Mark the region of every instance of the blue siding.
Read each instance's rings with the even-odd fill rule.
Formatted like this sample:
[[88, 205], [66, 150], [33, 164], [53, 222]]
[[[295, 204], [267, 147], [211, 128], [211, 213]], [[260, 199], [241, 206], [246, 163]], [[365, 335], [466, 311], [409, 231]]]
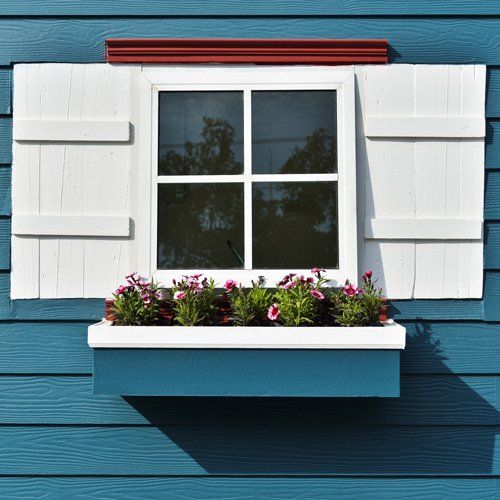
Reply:
[[0, 17], [0, 65], [9, 65], [16, 62], [104, 62], [104, 39], [112, 37], [218, 37], [265, 38], [387, 38], [390, 42], [390, 57], [394, 63], [483, 63], [491, 65], [500, 65], [500, 24], [496, 17], [391, 17], [383, 18], [361, 17], [329, 17], [303, 16], [294, 18], [279, 16], [228, 18], [224, 16], [213, 17], [203, 16], [196, 18], [187, 17], [89, 18], [64, 17], [56, 18], [12, 18]]
[[391, 479], [389, 489], [387, 480], [382, 478], [274, 477], [264, 477], [259, 479], [218, 477], [207, 478], [193, 477], [179, 477], [117, 478], [109, 477], [101, 478], [60, 477], [56, 478], [2, 478], [0, 485], [0, 496], [11, 499], [26, 499], [55, 498], [66, 500], [68, 491], [76, 498], [143, 498], [163, 500], [170, 498], [217, 500], [248, 498], [268, 499], [273, 498], [297, 498], [301, 499], [320, 498], [340, 498], [380, 500], [400, 500], [406, 498], [432, 500], [454, 499], [469, 500], [494, 499], [499, 485], [499, 479], [459, 479], [425, 478]]
[[72, 0], [34, 0], [14, 2], [7, 0], [0, 0], [0, 10], [2, 16], [47, 17], [117, 16], [121, 17], [132, 16], [148, 17], [189, 16], [199, 17], [203, 15], [220, 16], [285, 16], [289, 17], [304, 16], [310, 17], [315, 16], [382, 16], [421, 15], [428, 16], [453, 15], [457, 16], [470, 15], [498, 15], [500, 4], [498, 0], [489, 0], [485, 2], [471, 2], [467, 0], [454, 0], [452, 4], [446, 0], [421, 0], [417, 2], [401, 2], [395, 3], [390, 0], [343, 0], [335, 2], [326, 2], [322, 0], [295, 0], [291, 2], [284, 0], [254, 0], [250, 2], [246, 0], [195, 0], [184, 1], [180, 0], [143, 0], [139, 3], [135, 0], [87, 0], [76, 5]]
[[[500, 387], [500, 77], [500, 0], [485, 2], [430, 0], [395, 2], [387, 0], [298, 1], [214, 0], [208, 12], [205, 0], [114, 0], [87, 0], [77, 3], [66, 0], [0, 1], [0, 444], [0, 497], [5, 498], [261, 498], [447, 498], [490, 499], [500, 497], [499, 427]], [[11, 64], [15, 62], [95, 62], [104, 60], [104, 39], [112, 36], [389, 38], [392, 63], [488, 63], [486, 174], [485, 300], [394, 301], [390, 312], [408, 328], [408, 346], [401, 358], [401, 397], [388, 399], [230, 398], [153, 398], [92, 395], [92, 354], [86, 343], [86, 326], [102, 316], [101, 300], [43, 300], [9, 301], [9, 266], [11, 126]]]

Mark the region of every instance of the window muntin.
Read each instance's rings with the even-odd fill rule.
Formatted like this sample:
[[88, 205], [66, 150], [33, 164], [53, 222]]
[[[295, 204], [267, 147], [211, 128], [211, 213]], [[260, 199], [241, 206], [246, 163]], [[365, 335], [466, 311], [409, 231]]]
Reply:
[[[357, 272], [357, 242], [355, 183], [354, 116], [354, 77], [352, 68], [258, 67], [192, 67], [165, 68], [148, 68], [148, 77], [152, 85], [151, 115], [152, 121], [152, 139], [151, 204], [150, 249], [149, 266], [154, 277], [164, 283], [181, 274], [200, 271], [212, 276], [218, 281], [225, 279], [229, 274], [248, 286], [257, 275], [265, 275], [271, 287], [285, 271], [308, 272], [309, 264], [303, 268], [292, 268], [279, 257], [280, 268], [265, 268], [253, 262], [253, 254], [258, 255], [257, 247], [252, 241], [256, 232], [252, 227], [253, 214], [252, 205], [253, 194], [258, 183], [294, 183], [335, 185], [337, 209], [330, 221], [320, 226], [321, 231], [327, 229], [339, 245], [336, 251], [331, 251], [328, 262], [337, 261], [337, 267], [328, 265], [333, 284], [356, 278]], [[243, 268], [237, 266], [215, 269], [172, 267], [163, 270], [157, 266], [158, 241], [158, 185], [169, 184], [214, 184], [243, 183], [244, 239], [243, 250], [226, 244], [233, 257], [237, 254], [244, 263]], [[243, 174], [232, 174], [158, 175], [159, 137], [159, 104], [161, 92], [243, 92], [244, 109]], [[337, 135], [335, 145], [336, 159], [319, 173], [270, 173], [258, 174], [252, 172], [252, 98], [259, 92], [285, 92], [290, 91], [327, 91], [336, 93], [336, 112], [335, 128], [330, 127]], [[332, 218], [335, 222], [335, 227], [330, 223]]]

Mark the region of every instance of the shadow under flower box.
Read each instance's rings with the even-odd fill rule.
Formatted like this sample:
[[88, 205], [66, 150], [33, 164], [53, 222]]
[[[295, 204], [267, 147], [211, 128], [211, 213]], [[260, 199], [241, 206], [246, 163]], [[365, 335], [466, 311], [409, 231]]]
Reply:
[[192, 327], [170, 326], [114, 326], [109, 322], [104, 321], [88, 327], [88, 344], [94, 349], [94, 363], [93, 380], [95, 394], [117, 394], [127, 396], [196, 396], [329, 397], [398, 397], [400, 389], [400, 350], [405, 348], [405, 328], [392, 321], [383, 322], [382, 326], [345, 328], [337, 327], [246, 327], [210, 326]]

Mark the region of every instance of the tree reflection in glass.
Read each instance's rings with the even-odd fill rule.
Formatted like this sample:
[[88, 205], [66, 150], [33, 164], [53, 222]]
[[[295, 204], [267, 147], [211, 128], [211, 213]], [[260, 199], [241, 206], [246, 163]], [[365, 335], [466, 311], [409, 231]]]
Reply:
[[[231, 269], [244, 267], [244, 196], [242, 183], [219, 183], [162, 184], [158, 185], [158, 269]], [[253, 267], [257, 269], [285, 268], [338, 267], [337, 182], [315, 182], [254, 182], [252, 189], [253, 243]], [[160, 124], [159, 175], [242, 174], [242, 100], [239, 92], [194, 92], [201, 95], [200, 110], [186, 102], [186, 96], [177, 95], [170, 101], [160, 96]], [[260, 146], [259, 139], [255, 137], [253, 173], [307, 174], [336, 172], [337, 145], [336, 130], [335, 91], [300, 91], [301, 102], [309, 102], [309, 110], [299, 123], [292, 121], [277, 131], [265, 126], [259, 128], [269, 134], [266, 147], [271, 149], [271, 155], [255, 154]], [[260, 120], [268, 116], [271, 124], [276, 122], [271, 100], [266, 111], [252, 117], [254, 131]], [[174, 143], [172, 132], [161, 133], [181, 128], [186, 139], [183, 143]], [[212, 96], [223, 104], [212, 105], [207, 97]], [[214, 105], [213, 115], [200, 114]], [[298, 92], [284, 92], [291, 107], [290, 95]], [[182, 110], [180, 116], [175, 116], [174, 109]], [[192, 94], [187, 91], [164, 94]], [[288, 136], [284, 146], [277, 144]], [[275, 94], [275, 92], [259, 92], [256, 94]], [[269, 157], [280, 161], [269, 163]]]
[[159, 158], [158, 175], [207, 175], [240, 174], [243, 170], [243, 93], [231, 91], [209, 92], [161, 92], [159, 98]]
[[[331, 268], [338, 268], [338, 239], [337, 182], [267, 182], [253, 184], [253, 263], [255, 268], [308, 268], [316, 265]], [[254, 173], [302, 174], [337, 172], [337, 135], [336, 92], [331, 90], [307, 91], [260, 91], [252, 93], [252, 119], [253, 139], [252, 156]]]
[[[336, 145], [337, 135], [336, 90], [301, 90], [299, 91], [260, 91], [252, 92], [252, 172], [257, 174], [294, 173], [337, 173], [337, 156]], [[314, 157], [308, 157], [305, 151], [310, 152], [316, 143], [316, 153]], [[324, 152], [327, 156], [319, 158], [319, 151]], [[304, 151], [304, 155], [298, 156], [300, 150]], [[293, 166], [289, 161], [293, 158]]]
[[230, 183], [220, 184], [204, 183], [202, 184], [162, 184], [158, 186], [158, 269], [209, 269], [242, 268], [244, 256], [243, 213], [243, 183]]

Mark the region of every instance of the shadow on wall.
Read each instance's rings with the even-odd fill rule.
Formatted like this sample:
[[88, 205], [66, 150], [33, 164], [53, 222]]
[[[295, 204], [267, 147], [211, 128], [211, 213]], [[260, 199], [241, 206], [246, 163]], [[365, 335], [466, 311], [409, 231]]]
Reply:
[[495, 381], [480, 388], [481, 396], [469, 378], [456, 376], [447, 367], [438, 341], [433, 340], [429, 325], [415, 324], [408, 338], [408, 347], [403, 357], [412, 358], [411, 364], [425, 358], [426, 372], [440, 375], [402, 375], [401, 398], [388, 399], [296, 398], [199, 398], [129, 397], [125, 400], [210, 474], [488, 474], [492, 472], [496, 429], [493, 425], [499, 422], [498, 411], [487, 400], [495, 401]]

